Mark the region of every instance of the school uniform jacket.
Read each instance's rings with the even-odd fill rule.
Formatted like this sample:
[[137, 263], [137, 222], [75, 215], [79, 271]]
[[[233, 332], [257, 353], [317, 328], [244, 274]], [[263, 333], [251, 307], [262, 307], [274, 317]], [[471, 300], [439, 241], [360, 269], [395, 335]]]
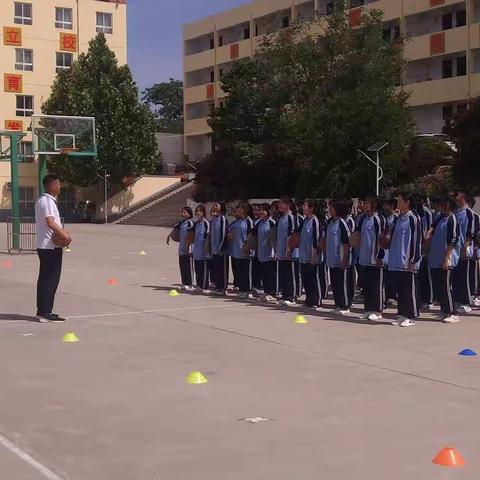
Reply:
[[191, 219], [180, 221], [175, 224], [173, 228], [179, 230], [179, 239], [178, 252], [179, 256], [188, 255], [190, 254], [190, 246], [187, 246], [186, 243], [187, 237], [189, 232], [193, 230], [195, 226], [194, 221]]
[[275, 257], [275, 247], [273, 239], [275, 234], [276, 224], [274, 220], [270, 217], [265, 220], [261, 219], [257, 222], [254, 228], [253, 234], [257, 236], [258, 242], [258, 258], [260, 262], [274, 261]]
[[361, 243], [359, 251], [359, 264], [363, 266], [377, 266], [377, 260], [381, 260], [383, 262], [385, 258], [385, 250], [379, 246], [379, 237], [386, 227], [386, 223], [384, 217], [377, 213], [370, 215], [365, 215], [357, 228], [361, 233]]
[[392, 232], [392, 237], [389, 252], [388, 267], [390, 271], [408, 271], [410, 263], [414, 265], [414, 270], [418, 272], [419, 264], [421, 259], [422, 227], [420, 217], [411, 211], [404, 215], [400, 215], [395, 221]]
[[195, 260], [206, 260], [211, 258], [210, 237], [210, 223], [206, 218], [201, 221], [197, 221], [195, 224], [195, 234], [193, 250], [193, 256]]
[[248, 235], [252, 232], [254, 227], [253, 220], [249, 217], [244, 219], [240, 218], [236, 220], [236, 225], [233, 231], [233, 239], [231, 243], [232, 251], [231, 256], [238, 259], [249, 258], [250, 256], [250, 252], [247, 252], [245, 248]]
[[221, 255], [226, 253], [227, 244], [227, 240], [228, 222], [224, 215], [215, 217], [211, 222], [211, 246], [212, 254], [217, 255]]
[[299, 262], [303, 264], [311, 264], [313, 259], [315, 258], [315, 262], [321, 263], [321, 259], [318, 256], [318, 243], [321, 238], [323, 238], [323, 229], [319, 220], [315, 215], [310, 218], [306, 218], [303, 222], [300, 234], [299, 253]]
[[450, 257], [450, 263], [449, 268], [453, 269], [457, 266], [460, 256], [460, 241], [459, 243], [460, 229], [456, 217], [453, 213], [448, 215], [442, 215], [434, 225], [429, 255], [429, 266], [432, 268], [442, 268], [446, 252], [449, 246], [453, 246], [454, 248]]
[[291, 260], [291, 257], [287, 255], [287, 251], [288, 245], [287, 246], [288, 237], [295, 233], [296, 223], [294, 215], [290, 211], [280, 217], [277, 223], [277, 238], [276, 251], [278, 260]]
[[[350, 244], [350, 236], [351, 232], [346, 220], [342, 218], [337, 219], [331, 219], [328, 224], [327, 229], [326, 265], [330, 268], [339, 268], [344, 260], [344, 245]], [[352, 265], [351, 247], [347, 259], [347, 267]]]

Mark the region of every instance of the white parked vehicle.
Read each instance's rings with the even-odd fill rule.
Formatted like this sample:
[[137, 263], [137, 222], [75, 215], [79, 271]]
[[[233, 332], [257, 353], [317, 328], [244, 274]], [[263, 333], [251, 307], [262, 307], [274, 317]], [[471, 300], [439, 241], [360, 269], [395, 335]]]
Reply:
[[456, 145], [452, 142], [449, 136], [445, 134], [435, 133], [426, 133], [424, 134], [419, 134], [415, 135], [415, 139], [422, 138], [431, 138], [431, 139], [443, 142], [453, 151], [451, 152], [457, 153], [457, 149]]

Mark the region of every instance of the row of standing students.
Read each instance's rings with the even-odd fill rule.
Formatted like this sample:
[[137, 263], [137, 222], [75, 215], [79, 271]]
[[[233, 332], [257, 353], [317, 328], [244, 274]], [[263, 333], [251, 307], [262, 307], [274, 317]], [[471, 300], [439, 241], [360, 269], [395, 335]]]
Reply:
[[332, 200], [326, 213], [325, 203], [309, 200], [295, 203], [286, 196], [277, 202], [251, 206], [243, 202], [237, 206], [233, 223], [227, 221], [225, 203], [214, 202], [209, 221], [204, 205], [196, 206], [195, 219], [189, 206], [182, 209], [182, 220], [176, 224], [169, 237], [179, 242], [179, 262], [183, 289], [192, 291], [195, 272], [197, 290], [207, 294], [225, 296], [229, 283], [230, 261], [233, 274], [233, 290], [242, 298], [253, 299], [262, 293], [261, 299], [268, 303], [279, 303], [288, 307], [297, 307], [300, 296], [305, 292], [305, 307], [322, 311], [322, 302], [331, 286], [337, 314], [349, 316], [357, 285], [362, 292], [365, 310], [363, 318], [375, 321], [381, 320], [383, 310], [396, 301], [398, 306], [398, 316], [393, 325], [414, 326], [422, 308], [431, 309], [435, 300], [440, 303], [442, 320], [446, 323], [458, 323], [458, 313], [469, 313], [479, 302], [474, 295], [478, 293], [478, 233], [480, 229], [480, 218], [470, 207], [465, 193], [457, 192], [453, 195], [436, 199], [432, 209], [420, 194], [400, 193], [397, 198], [384, 201], [371, 197], [359, 201], [355, 217], [353, 213], [353, 202], [349, 199]]

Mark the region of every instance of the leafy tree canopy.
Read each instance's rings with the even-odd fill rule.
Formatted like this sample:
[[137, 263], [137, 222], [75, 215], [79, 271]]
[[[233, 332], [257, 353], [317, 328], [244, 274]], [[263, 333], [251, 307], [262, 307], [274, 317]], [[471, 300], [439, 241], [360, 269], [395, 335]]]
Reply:
[[183, 82], [170, 78], [169, 82], [164, 82], [156, 84], [142, 92], [142, 99], [153, 111], [157, 119], [158, 127], [158, 131], [172, 133], [183, 133]]
[[359, 155], [357, 149], [364, 150], [378, 141], [390, 142], [388, 148], [382, 152], [385, 187], [394, 184], [408, 153], [408, 147], [413, 136], [413, 124], [407, 105], [408, 96], [402, 89], [405, 66], [402, 39], [392, 41], [383, 36], [382, 12], [372, 9], [362, 15], [360, 28], [352, 28], [344, 0], [336, 0], [334, 14], [328, 17], [326, 28], [324, 19], [300, 25], [266, 36], [253, 59], [238, 61], [222, 78], [222, 87], [227, 95], [224, 105], [212, 110], [210, 122], [216, 149], [198, 174], [197, 198], [202, 199], [218, 191], [210, 181], [208, 172], [224, 172], [228, 157], [233, 172], [217, 175], [233, 182], [223, 187], [228, 198], [270, 196], [291, 193], [301, 196], [319, 196], [356, 195], [371, 192], [375, 182], [375, 168]]
[[50, 157], [50, 167], [73, 185], [84, 186], [98, 182], [97, 172], [106, 168], [113, 183], [120, 183], [124, 177], [137, 176], [154, 172], [159, 160], [155, 135], [155, 119], [149, 108], [138, 101], [138, 91], [128, 66], [119, 66], [114, 52], [109, 49], [104, 35], [100, 34], [90, 41], [88, 52], [79, 56], [70, 69], [58, 73], [49, 98], [42, 106], [42, 113], [54, 115], [91, 116], [96, 118], [98, 150], [98, 158], [85, 158], [77, 159], [60, 155]]

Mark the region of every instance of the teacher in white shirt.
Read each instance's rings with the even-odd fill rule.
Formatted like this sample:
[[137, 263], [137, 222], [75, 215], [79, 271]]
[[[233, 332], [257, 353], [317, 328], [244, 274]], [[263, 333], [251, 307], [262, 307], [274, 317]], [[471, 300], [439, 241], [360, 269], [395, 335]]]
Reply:
[[37, 250], [40, 262], [39, 276], [37, 283], [37, 318], [40, 323], [53, 322], [62, 322], [66, 320], [53, 313], [53, 308], [55, 296], [61, 276], [63, 248], [71, 243], [71, 236], [61, 227], [61, 221], [57, 205], [57, 198], [61, 189], [61, 183], [58, 176], [49, 173], [43, 180], [45, 192], [36, 202], [35, 209]]

